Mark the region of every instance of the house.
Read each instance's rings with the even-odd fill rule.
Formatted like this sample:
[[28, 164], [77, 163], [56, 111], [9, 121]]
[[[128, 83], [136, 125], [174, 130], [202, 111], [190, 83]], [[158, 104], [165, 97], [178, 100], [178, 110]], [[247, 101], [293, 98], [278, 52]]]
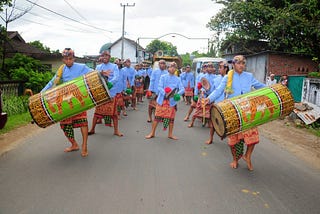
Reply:
[[[17, 31], [9, 31], [8, 30], [7, 35], [9, 39], [6, 43], [5, 48], [5, 58], [9, 58], [13, 57], [16, 53], [20, 53], [33, 58], [39, 60], [43, 66], [44, 66], [48, 69], [53, 71], [54, 73], [58, 69], [62, 62], [61, 61], [61, 54], [59, 53], [49, 53], [39, 49], [25, 42], [25, 41]], [[89, 59], [76, 57], [76, 62], [84, 63], [93, 68], [93, 61]]]
[[[145, 50], [145, 49], [136, 42], [130, 39], [126, 38], [124, 38], [124, 43], [123, 48], [124, 46], [123, 55], [123, 59], [127, 59], [129, 58], [133, 64], [136, 64], [141, 62], [149, 58], [148, 52], [147, 54]], [[103, 45], [100, 49], [99, 53], [103, 52], [104, 50], [108, 50], [110, 53], [112, 57], [121, 59], [122, 43], [122, 38], [119, 38], [119, 39], [112, 43], [107, 43]], [[86, 56], [92, 59], [98, 59], [98, 55], [92, 56]]]
[[[304, 78], [306, 78], [309, 72], [317, 71], [317, 62], [312, 61], [311, 57], [296, 54], [280, 52], [270, 51], [263, 51], [251, 54], [242, 52], [242, 54], [246, 56], [247, 60], [246, 66], [246, 70], [253, 73], [256, 79], [260, 81], [265, 83], [267, 78], [271, 73], [275, 74], [276, 79], [280, 79], [281, 76], [285, 74], [288, 75], [288, 87], [292, 93], [295, 101], [300, 103], [302, 94], [303, 84]], [[235, 55], [238, 55], [238, 53], [229, 53], [223, 55], [227, 60], [231, 60]]]

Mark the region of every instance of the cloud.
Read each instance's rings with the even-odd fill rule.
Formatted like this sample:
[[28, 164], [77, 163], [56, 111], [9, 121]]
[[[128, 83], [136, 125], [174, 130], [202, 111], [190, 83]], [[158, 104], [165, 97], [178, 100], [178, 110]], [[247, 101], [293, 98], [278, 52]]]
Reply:
[[[9, 24], [8, 30], [13, 31], [18, 31], [27, 42], [38, 40], [53, 50], [57, 49], [61, 50], [66, 47], [71, 47], [75, 49], [78, 56], [85, 54], [97, 54], [101, 46], [106, 43], [113, 42], [120, 38], [122, 33], [122, 23], [123, 7], [120, 6], [121, 1], [116, 0], [108, 1], [92, 0], [88, 1], [70, 0], [57, 0], [53, 1], [37, 0], [30, 0], [48, 9], [46, 10], [35, 5], [32, 10], [21, 18]], [[173, 1], [167, 0], [128, 0], [123, 2], [131, 4], [135, 3], [135, 7], [126, 7], [125, 20], [125, 36], [135, 41], [139, 38], [146, 37], [151, 37], [155, 38], [170, 33], [177, 33], [192, 38], [199, 37], [210, 38], [212, 33], [205, 27], [211, 17], [217, 13], [221, 6], [216, 4], [209, 0], [177, 0]], [[206, 51], [207, 43], [206, 39], [203, 40], [189, 39], [176, 35], [174, 38], [170, 35], [161, 38], [177, 46], [179, 54], [196, 50], [201, 51]], [[21, 9], [28, 7], [32, 5], [26, 0], [17, 1], [17, 6]], [[141, 40], [141, 44], [145, 46], [153, 40]], [[54, 11], [62, 16], [49, 12], [48, 10]], [[69, 17], [75, 21], [62, 17], [63, 16]]]

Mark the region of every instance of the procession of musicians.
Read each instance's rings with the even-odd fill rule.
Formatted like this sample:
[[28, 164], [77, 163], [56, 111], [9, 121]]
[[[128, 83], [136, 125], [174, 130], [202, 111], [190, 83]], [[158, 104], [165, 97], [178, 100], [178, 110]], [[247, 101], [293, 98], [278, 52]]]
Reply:
[[[130, 59], [121, 60], [117, 58], [114, 63], [110, 62], [111, 56], [109, 51], [103, 51], [100, 55], [99, 62], [95, 69], [91, 69], [84, 64], [75, 62], [75, 53], [71, 48], [65, 48], [62, 53], [63, 68], [59, 70], [42, 91], [43, 92], [58, 84], [66, 82], [92, 71], [99, 71], [106, 82], [110, 97], [109, 101], [95, 107], [93, 118], [88, 118], [86, 111], [66, 119], [60, 121], [61, 128], [71, 145], [63, 151], [70, 152], [81, 150], [81, 156], [88, 156], [87, 142], [96, 132], [95, 127], [99, 124], [113, 128], [115, 135], [120, 137], [124, 135], [119, 128], [119, 122], [130, 117], [127, 110], [133, 112], [138, 109], [138, 105], [145, 102], [148, 107], [145, 122], [150, 124], [150, 133], [145, 136], [146, 140], [154, 138], [159, 124], [163, 130], [167, 130], [169, 139], [178, 140], [178, 137], [174, 135], [174, 127], [178, 105], [185, 105], [189, 107], [184, 118], [186, 129], [193, 128], [195, 120], [199, 120], [204, 128], [208, 128], [208, 140], [200, 143], [213, 144], [215, 131], [212, 121], [211, 109], [214, 104], [229, 98], [250, 92], [252, 88], [258, 89], [267, 86], [254, 78], [251, 72], [245, 72], [246, 58], [241, 55], [235, 56], [231, 62], [223, 61], [219, 62], [218, 72], [213, 63], [209, 62], [202, 65], [200, 73], [196, 76], [191, 70], [190, 65], [186, 66], [180, 71], [176, 63], [160, 60], [158, 68], [152, 69], [150, 65], [142, 64], [132, 65]], [[250, 129], [227, 137], [227, 142], [230, 148], [232, 159], [230, 167], [236, 169], [238, 166], [238, 162], [241, 158], [247, 165], [248, 170], [253, 170], [251, 158], [255, 145], [259, 143], [259, 130], [255, 127]], [[81, 149], [74, 136], [74, 128], [80, 128], [82, 136], [82, 142]]]

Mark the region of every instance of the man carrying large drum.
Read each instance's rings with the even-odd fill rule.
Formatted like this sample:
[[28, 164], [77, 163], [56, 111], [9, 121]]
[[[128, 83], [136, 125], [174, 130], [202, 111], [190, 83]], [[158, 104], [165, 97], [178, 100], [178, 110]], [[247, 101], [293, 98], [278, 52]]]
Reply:
[[[92, 69], [84, 64], [76, 63], [74, 62], [75, 58], [74, 51], [69, 48], [65, 48], [62, 53], [62, 60], [64, 64], [59, 68], [56, 74], [48, 83], [42, 90], [41, 93], [60, 84], [66, 82], [70, 81], [85, 74], [89, 73]], [[82, 146], [81, 156], [85, 158], [88, 154], [87, 148], [88, 130], [88, 126], [87, 115], [86, 111], [83, 112], [69, 118], [60, 121], [60, 126], [64, 133], [67, 138], [71, 144], [71, 146], [66, 148], [63, 152], [70, 152], [79, 150], [79, 147], [75, 139], [74, 134], [74, 128], [80, 127], [83, 141]]]
[[[252, 87], [258, 89], [265, 87], [265, 85], [254, 78], [253, 74], [245, 71], [246, 60], [244, 56], [240, 55], [234, 57], [232, 62], [233, 68], [222, 80], [221, 83], [216, 90], [215, 90], [206, 98], [205, 103], [210, 103], [215, 102], [225, 91], [227, 99], [233, 97], [250, 92]], [[258, 130], [255, 126], [254, 128], [228, 136], [228, 143], [231, 149], [233, 160], [229, 165], [234, 169], [238, 167], [238, 162], [241, 157], [246, 161], [249, 170], [254, 170], [251, 161], [251, 156], [254, 149], [255, 144], [259, 143], [259, 135]], [[246, 152], [243, 156], [243, 145], [246, 144], [247, 148]]]

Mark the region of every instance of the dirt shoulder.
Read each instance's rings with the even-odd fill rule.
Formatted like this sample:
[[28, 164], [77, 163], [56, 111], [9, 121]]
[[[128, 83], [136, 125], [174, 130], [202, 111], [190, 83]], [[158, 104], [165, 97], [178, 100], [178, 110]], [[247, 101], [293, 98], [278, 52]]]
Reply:
[[285, 120], [281, 120], [279, 119], [263, 125], [259, 127], [260, 134], [269, 139], [274, 143], [278, 144], [283, 148], [292, 153], [300, 159], [306, 162], [311, 166], [315, 168], [320, 169], [320, 138], [314, 135], [304, 128], [296, 128], [294, 124]]
[[[300, 159], [304, 161], [316, 169], [320, 169], [320, 138], [310, 133], [306, 129], [300, 128], [296, 128], [293, 123], [291, 123], [285, 120], [276, 120], [269, 123], [263, 125], [259, 127], [260, 134], [266, 138], [270, 139], [272, 142], [277, 144], [288, 151], [291, 152]], [[5, 134], [0, 135], [0, 156], [5, 153], [15, 148], [22, 142], [22, 140], [38, 133], [45, 129], [40, 128], [34, 124], [28, 124], [28, 125], [20, 127]]]
[[10, 131], [10, 132], [3, 134], [0, 135], [0, 156], [11, 150], [15, 148], [25, 139], [31, 136], [35, 135], [40, 132], [44, 130], [44, 129], [38, 127], [37, 125], [33, 124], [29, 123], [31, 124], [25, 125], [20, 127]]

